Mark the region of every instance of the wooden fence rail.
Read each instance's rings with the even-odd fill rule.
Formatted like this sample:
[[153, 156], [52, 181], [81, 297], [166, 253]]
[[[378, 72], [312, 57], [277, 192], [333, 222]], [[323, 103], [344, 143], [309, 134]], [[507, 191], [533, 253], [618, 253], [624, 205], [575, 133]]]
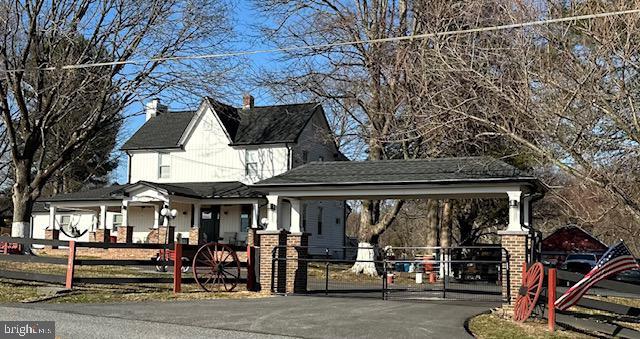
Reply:
[[[547, 286], [548, 290], [545, 296], [541, 296], [541, 300], [548, 303], [543, 315], [549, 322], [549, 329], [552, 331], [556, 323], [565, 327], [592, 333], [595, 332], [610, 336], [626, 338], [640, 338], [640, 332], [614, 323], [609, 323], [595, 320], [581, 314], [577, 314], [567, 311], [556, 311], [554, 305], [556, 289], [554, 283], [558, 280], [563, 280], [572, 282], [576, 282], [582, 279], [583, 275], [577, 273], [552, 269], [545, 269], [549, 281]], [[598, 300], [583, 297], [576, 304], [576, 306], [613, 313], [620, 316], [637, 317], [640, 315], [640, 308]], [[636, 295], [640, 298], [640, 286], [608, 280], [604, 280], [593, 286], [604, 289]]]
[[[71, 289], [76, 284], [120, 284], [143, 283], [173, 283], [173, 289], [174, 293], [181, 293], [181, 283], [195, 283], [195, 279], [191, 277], [182, 277], [181, 269], [183, 264], [181, 260], [175, 262], [167, 257], [161, 261], [157, 261], [150, 257], [146, 259], [91, 259], [77, 258], [77, 248], [115, 249], [154, 249], [160, 251], [175, 251], [175, 258], [183, 258], [183, 245], [178, 243], [170, 244], [129, 243], [83, 242], [44, 239], [18, 238], [0, 236], [0, 242], [18, 244], [25, 246], [37, 245], [67, 247], [67, 257], [50, 257], [46, 256], [14, 254], [0, 255], [0, 262], [39, 263], [45, 264], [66, 265], [66, 273], [62, 275], [48, 274], [0, 269], [0, 278], [4, 278], [29, 281], [36, 281], [49, 283], [62, 284]], [[174, 268], [172, 276], [156, 277], [76, 277], [76, 266], [165, 266]], [[249, 279], [243, 278], [238, 279], [240, 283], [246, 283], [249, 290], [253, 290], [255, 286], [255, 248], [234, 246], [234, 250], [248, 251], [247, 262], [240, 262], [240, 267], [247, 269]]]

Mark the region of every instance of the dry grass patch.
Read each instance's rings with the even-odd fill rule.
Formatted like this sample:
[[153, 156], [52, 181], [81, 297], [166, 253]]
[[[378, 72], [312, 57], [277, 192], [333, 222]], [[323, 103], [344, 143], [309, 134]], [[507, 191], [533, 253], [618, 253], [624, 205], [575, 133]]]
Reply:
[[485, 339], [510, 339], [514, 338], [525, 339], [548, 339], [565, 338], [569, 339], [580, 338], [592, 338], [589, 336], [571, 331], [557, 330], [551, 334], [548, 330], [546, 321], [534, 320], [529, 320], [523, 324], [517, 323], [510, 319], [506, 318], [494, 313], [495, 314], [485, 314], [477, 316], [471, 319], [469, 323], [469, 329], [476, 338]]

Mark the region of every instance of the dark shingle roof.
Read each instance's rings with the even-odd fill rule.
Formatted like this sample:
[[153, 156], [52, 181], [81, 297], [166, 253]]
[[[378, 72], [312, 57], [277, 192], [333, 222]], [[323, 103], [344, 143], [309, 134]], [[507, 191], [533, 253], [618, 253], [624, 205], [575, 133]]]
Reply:
[[404, 160], [363, 161], [351, 161], [313, 162], [293, 169], [283, 174], [259, 182], [254, 186], [275, 186], [282, 185], [286, 186], [305, 185], [327, 185], [381, 183], [444, 183], [468, 181], [486, 181], [513, 180], [532, 181], [536, 178], [502, 161], [487, 157], [461, 157], [457, 158], [447, 158]]
[[[233, 145], [251, 145], [295, 142], [302, 130], [315, 112], [322, 109], [318, 103], [310, 103], [254, 107], [246, 110], [235, 108], [218, 102], [210, 98], [204, 98], [215, 111], [230, 137]], [[162, 114], [148, 120], [120, 149], [124, 150], [155, 149], [164, 149], [182, 147], [179, 142], [196, 112], [190, 111], [183, 112], [170, 112]]]
[[184, 133], [189, 123], [195, 114], [193, 111], [184, 111], [182, 112], [171, 112], [160, 114], [155, 117], [150, 119], [137, 131], [133, 135], [121, 148], [123, 150], [151, 149], [162, 149], [179, 147], [179, 141]]
[[153, 187], [165, 190], [172, 195], [178, 195], [186, 197], [201, 198], [235, 198], [256, 197], [260, 197], [260, 194], [252, 190], [244, 184], [236, 181], [228, 182], [200, 182], [178, 183], [156, 183], [144, 181], [129, 185], [129, 187], [139, 184], [147, 185]]
[[233, 144], [238, 145], [295, 142], [298, 136], [313, 114], [322, 108], [318, 103], [304, 103], [298, 104], [256, 107], [245, 110], [239, 110], [239, 115], [241, 119]]
[[59, 194], [52, 197], [39, 199], [39, 201], [44, 202], [71, 201], [91, 201], [114, 200], [119, 200], [121, 199], [113, 194], [126, 185], [114, 185], [110, 186], [94, 189], [83, 191], [76, 192], [65, 194]]
[[43, 198], [38, 201], [45, 202], [80, 201], [122, 200], [127, 189], [140, 184], [167, 191], [171, 195], [177, 195], [185, 197], [200, 198], [238, 198], [261, 197], [260, 193], [254, 191], [240, 182], [201, 182], [179, 183], [157, 183], [145, 181], [140, 181], [136, 183], [127, 185], [115, 185], [103, 188], [58, 195], [48, 198]]

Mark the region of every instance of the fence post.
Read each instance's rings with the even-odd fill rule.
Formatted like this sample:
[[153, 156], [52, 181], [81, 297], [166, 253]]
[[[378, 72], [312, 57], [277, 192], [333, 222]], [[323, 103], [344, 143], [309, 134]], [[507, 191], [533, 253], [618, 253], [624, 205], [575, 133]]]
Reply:
[[325, 273], [325, 295], [328, 295], [329, 283], [329, 264], [330, 264], [328, 260], [330, 259], [329, 254], [329, 249], [327, 248], [325, 248], [325, 256], [327, 260], [326, 262]]
[[71, 240], [69, 241], [68, 252], [68, 259], [66, 277], [65, 283], [65, 287], [68, 289], [72, 289], [73, 287], [73, 281], [75, 261], [76, 251], [76, 245], [75, 241]]
[[548, 323], [549, 331], [554, 332], [555, 328], [555, 311], [556, 289], [556, 268], [550, 268], [548, 271]]
[[246, 256], [247, 254], [247, 290], [250, 291], [254, 291], [255, 287], [255, 280], [254, 259], [255, 261], [254, 254], [254, 247], [250, 245], [247, 245]]
[[182, 258], [182, 243], [174, 243], [174, 263], [173, 268], [174, 266], [173, 277], [173, 293], [181, 293]]

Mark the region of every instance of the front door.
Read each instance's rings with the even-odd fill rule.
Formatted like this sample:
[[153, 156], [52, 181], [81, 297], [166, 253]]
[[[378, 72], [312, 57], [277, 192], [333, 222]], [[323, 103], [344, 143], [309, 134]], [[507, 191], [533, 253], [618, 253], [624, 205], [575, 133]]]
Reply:
[[213, 206], [206, 208], [202, 208], [201, 212], [200, 229], [200, 236], [201, 242], [205, 243], [214, 241], [218, 241], [219, 237], [219, 230], [220, 222], [219, 218], [220, 206]]

